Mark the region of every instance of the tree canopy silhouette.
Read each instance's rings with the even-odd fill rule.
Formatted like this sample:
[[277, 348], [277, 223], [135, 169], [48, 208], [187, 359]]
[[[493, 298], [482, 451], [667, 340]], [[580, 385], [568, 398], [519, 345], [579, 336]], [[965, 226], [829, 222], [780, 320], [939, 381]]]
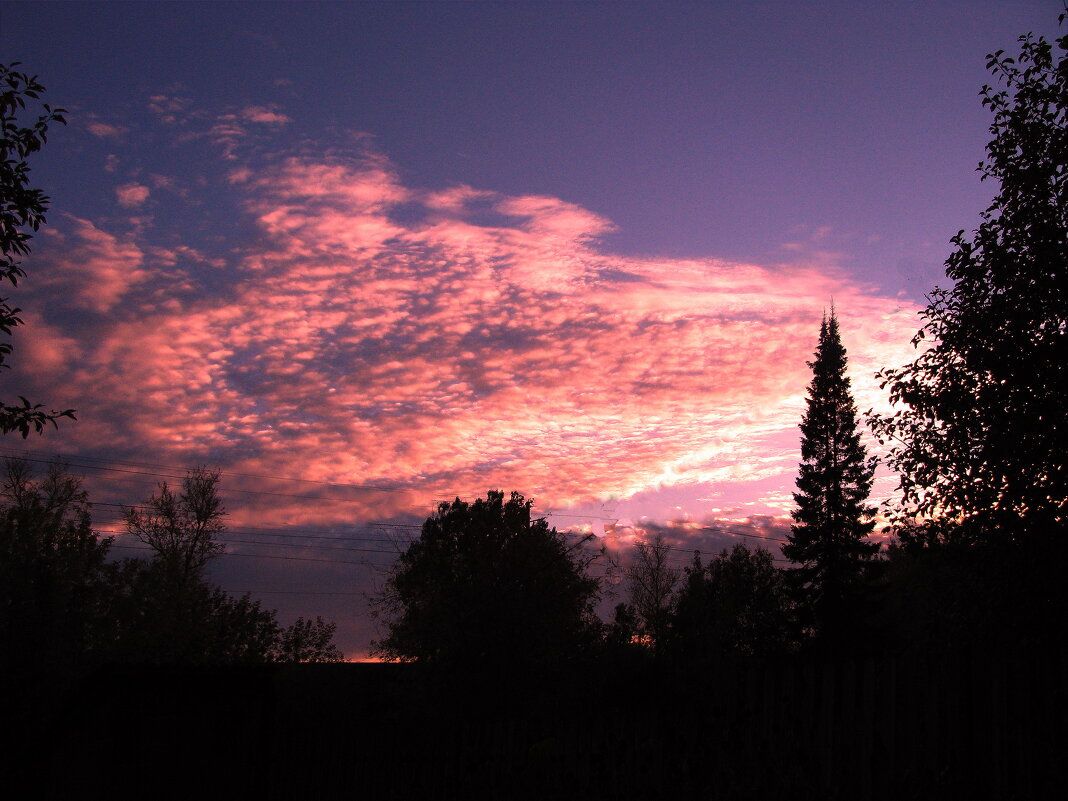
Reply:
[[810, 590], [817, 613], [825, 618], [834, 610], [841, 610], [848, 594], [861, 577], [864, 564], [878, 551], [879, 545], [866, 540], [873, 529], [875, 509], [866, 504], [872, 485], [875, 465], [860, 440], [855, 407], [846, 373], [847, 359], [833, 307], [831, 313], [823, 318], [815, 359], [809, 364], [814, 374], [808, 390], [807, 408], [801, 423], [802, 456], [794, 499], [796, 507], [792, 514], [794, 521], [782, 554], [799, 565], [798, 574]]
[[154, 550], [175, 581], [182, 582], [199, 575], [208, 561], [223, 550], [223, 546], [217, 539], [224, 529], [223, 519], [225, 512], [217, 490], [219, 473], [200, 468], [189, 472], [183, 479], [181, 491], [176, 495], [165, 482], [160, 482], [158, 494], [152, 496], [144, 507], [132, 507], [125, 510], [126, 526], [128, 531]]
[[1056, 51], [1044, 38], [1020, 37], [1021, 53], [1015, 60], [1000, 51], [988, 56], [987, 66], [1006, 88], [982, 87], [982, 102], [994, 115], [986, 158], [978, 167], [982, 180], [991, 179], [1001, 187], [970, 240], [960, 231], [952, 240], [955, 249], [946, 262], [946, 274], [955, 284], [932, 291], [913, 345], [928, 346], [910, 365], [880, 373], [898, 410], [891, 416], [871, 415], [872, 426], [881, 440], [891, 442], [890, 465], [899, 473], [902, 498], [896, 527], [903, 540], [983, 539], [998, 531], [1011, 539], [1019, 531], [1037, 531], [1064, 524], [1068, 507], [1068, 392], [1068, 166], [1068, 35], [1056, 40]]
[[225, 532], [223, 504], [218, 492], [219, 472], [196, 468], [187, 474], [177, 495], [164, 481], [143, 507], [130, 507], [125, 513], [127, 530], [153, 549], [152, 560], [126, 560], [118, 568], [114, 601], [117, 660], [164, 663], [253, 663], [283, 661], [339, 661], [344, 657], [332, 642], [336, 626], [317, 617], [314, 622], [300, 618], [288, 628], [281, 628], [274, 612], [248, 596], [234, 597], [204, 577], [204, 567], [225, 548], [218, 538]]
[[628, 614], [636, 616], [635, 633], [646, 638], [658, 652], [662, 648], [672, 612], [675, 589], [682, 571], [669, 565], [670, 546], [659, 532], [650, 543], [635, 543], [631, 561], [624, 570], [632, 609], [619, 611], [617, 618], [621, 623]]
[[333, 641], [337, 626], [317, 615], [314, 620], [299, 617], [291, 626], [280, 630], [270, 653], [270, 661], [291, 663], [306, 662], [343, 662], [343, 655]]
[[91, 526], [89, 501], [78, 479], [53, 464], [42, 478], [35, 478], [27, 462], [10, 458], [6, 462], [0, 493], [0, 662], [53, 665], [78, 663], [86, 653], [100, 646], [101, 620], [110, 588], [105, 562], [111, 539], [98, 539]]
[[794, 647], [797, 637], [796, 618], [784, 574], [774, 566], [771, 554], [761, 547], [754, 551], [739, 543], [729, 551], [725, 549], [705, 566], [697, 553], [685, 573], [673, 614], [669, 643], [671, 652], [682, 658], [706, 658], [732, 654], [751, 656], [766, 656], [788, 652]]
[[400, 556], [379, 595], [373, 600], [376, 614], [385, 620], [387, 635], [373, 644], [373, 653], [387, 659], [447, 663], [545, 662], [568, 658], [593, 638], [600, 625], [592, 610], [601, 588], [587, 570], [595, 556], [584, 549], [585, 539], [570, 542], [542, 519], [531, 520], [531, 501], [514, 491], [506, 502], [501, 491], [490, 491], [485, 499], [444, 503], [423, 524], [421, 535]]
[[[29, 253], [29, 241], [45, 220], [49, 199], [42, 190], [29, 187], [29, 168], [27, 158], [45, 143], [49, 126], [54, 123], [65, 124], [65, 110], [42, 104], [42, 111], [30, 125], [21, 125], [18, 115], [26, 109], [27, 100], [38, 101], [44, 88], [36, 78], [15, 70], [17, 62], [10, 65], [0, 64], [0, 283], [6, 280], [14, 287], [25, 274], [19, 259]], [[19, 431], [25, 439], [32, 429], [40, 433], [46, 425], [63, 417], [74, 418], [74, 410], [44, 411], [42, 404], [34, 404], [21, 396], [17, 404], [0, 403], [0, 433]], [[10, 336], [13, 329], [23, 323], [19, 315], [20, 309], [9, 305], [7, 298], [0, 298], [0, 333]], [[10, 342], [0, 342], [0, 369], [7, 366], [5, 360], [12, 350]]]
[[178, 497], [163, 488], [138, 515], [140, 529], [157, 535], [145, 539], [155, 550], [155, 558], [108, 561], [112, 538], [99, 538], [92, 527], [89, 499], [78, 478], [51, 464], [43, 477], [35, 477], [27, 461], [8, 459], [0, 483], [0, 668], [18, 668], [25, 673], [44, 676], [40, 669], [65, 671], [96, 663], [237, 663], [342, 661], [343, 656], [333, 641], [336, 625], [321, 618], [297, 620], [287, 628], [280, 625], [275, 613], [247, 595], [235, 598], [201, 574], [209, 557], [220, 551], [222, 505], [216, 491], [217, 474], [200, 470], [189, 474]]

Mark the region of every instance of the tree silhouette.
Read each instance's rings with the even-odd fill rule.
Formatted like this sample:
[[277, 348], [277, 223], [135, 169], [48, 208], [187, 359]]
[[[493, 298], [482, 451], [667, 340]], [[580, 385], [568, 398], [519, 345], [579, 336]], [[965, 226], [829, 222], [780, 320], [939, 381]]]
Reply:
[[247, 597], [235, 599], [206, 580], [203, 574], [206, 563], [224, 549], [217, 538], [224, 530], [224, 508], [218, 493], [219, 473], [200, 468], [187, 473], [177, 494], [164, 481], [143, 506], [124, 509], [126, 530], [155, 551], [151, 560], [126, 560], [118, 572], [116, 606], [118, 660], [166, 663], [208, 662], [266, 662], [279, 632], [274, 613]]
[[217, 489], [219, 472], [199, 468], [192, 471], [183, 479], [181, 492], [176, 495], [164, 481], [159, 484], [159, 493], [150, 497], [145, 507], [132, 507], [125, 510], [126, 526], [128, 531], [154, 550], [159, 561], [175, 583], [184, 584], [198, 577], [206, 563], [225, 547], [215, 539], [225, 529], [222, 519], [225, 514]]
[[702, 564], [699, 554], [695, 554], [692, 565], [686, 569], [671, 622], [670, 650], [682, 658], [707, 658], [731, 653], [749, 656], [765, 656], [791, 651], [796, 640], [796, 619], [785, 576], [774, 566], [770, 552], [760, 548], [752, 551], [743, 545], [737, 545], [729, 551], [725, 549], [706, 566]]
[[799, 565], [798, 575], [809, 591], [817, 613], [827, 625], [830, 618], [843, 612], [849, 595], [862, 576], [863, 566], [879, 550], [879, 544], [865, 540], [873, 529], [875, 509], [866, 503], [873, 481], [875, 461], [868, 458], [858, 430], [855, 407], [846, 373], [847, 359], [833, 307], [830, 315], [823, 318], [815, 358], [809, 363], [814, 375], [808, 389], [807, 407], [800, 426], [802, 434], [802, 461], [799, 467], [793, 524], [782, 554]]
[[930, 344], [910, 365], [880, 373], [893, 401], [903, 407], [892, 416], [871, 415], [872, 426], [881, 440], [893, 442], [889, 463], [900, 475], [901, 502], [896, 526], [903, 541], [960, 539], [973, 542], [999, 533], [1011, 539], [1020, 531], [1036, 532], [1063, 525], [1068, 507], [1068, 392], [1068, 166], [1068, 36], [1057, 39], [1058, 58], [1048, 42], [1028, 35], [1021, 37], [1021, 54], [1014, 60], [1000, 51], [988, 56], [988, 68], [1006, 87], [1000, 91], [984, 85], [981, 100], [994, 114], [986, 160], [978, 166], [982, 178], [997, 181], [1000, 188], [970, 241], [961, 230], [952, 240], [955, 249], [945, 264], [952, 288], [932, 291], [914, 346]]
[[619, 603], [614, 607], [612, 619], [604, 628], [604, 638], [605, 644], [610, 651], [620, 652], [624, 649], [629, 649], [634, 643], [635, 637], [639, 635], [640, 620], [634, 606], [627, 603]]
[[343, 662], [343, 656], [332, 640], [337, 628], [335, 623], [326, 621], [318, 615], [314, 621], [300, 617], [289, 627], [280, 631], [271, 653], [272, 662]]
[[204, 578], [204, 566], [225, 548], [218, 538], [224, 531], [224, 508], [218, 493], [219, 472], [198, 468], [187, 473], [180, 492], [175, 494], [164, 481], [144, 506], [125, 509], [126, 528], [156, 552], [152, 560], [126, 560], [115, 569], [115, 596], [113, 603], [115, 660], [166, 663], [257, 663], [279, 661], [339, 661], [342, 656], [332, 641], [336, 626], [317, 617], [314, 623], [300, 619], [287, 629], [280, 626], [274, 610], [266, 609], [248, 595], [234, 597]]
[[79, 480], [53, 464], [42, 478], [35, 478], [27, 462], [13, 459], [6, 462], [0, 498], [0, 652], [4, 662], [57, 665], [79, 663], [88, 652], [100, 648], [100, 622], [106, 602], [108, 583], [105, 563], [111, 539], [98, 539], [91, 527], [88, 498]]
[[275, 613], [247, 595], [234, 597], [215, 584], [198, 577], [177, 589], [170, 581], [171, 577], [158, 560], [143, 566], [133, 599], [138, 605], [140, 627], [131, 630], [133, 635], [121, 643], [123, 660], [132, 662], [226, 664], [270, 662], [279, 637], [279, 628]]
[[135, 527], [156, 550], [154, 559], [107, 560], [112, 538], [98, 538], [92, 527], [89, 499], [79, 480], [57, 465], [50, 465], [44, 477], [35, 477], [27, 461], [11, 459], [6, 462], [0, 490], [0, 668], [15, 668], [41, 687], [50, 675], [101, 662], [200, 663], [240, 663], [338, 661], [344, 658], [332, 641], [337, 626], [318, 617], [281, 627], [274, 612], [248, 596], [234, 597], [202, 577], [202, 567], [222, 546], [214, 539], [221, 531], [222, 506], [216, 491], [217, 474], [194, 470], [183, 483], [183, 492], [177, 497], [164, 488], [135, 516]]
[[[65, 124], [65, 110], [42, 104], [43, 111], [28, 127], [20, 124], [18, 115], [26, 109], [26, 100], [37, 101], [45, 88], [35, 78], [15, 70], [17, 62], [10, 65], [0, 64], [0, 283], [6, 280], [15, 286], [25, 274], [18, 259], [29, 253], [30, 230], [37, 231], [44, 221], [49, 199], [41, 190], [29, 187], [27, 157], [40, 149], [46, 141], [49, 125], [53, 123]], [[0, 403], [0, 434], [18, 430], [25, 439], [32, 429], [40, 433], [48, 422], [54, 425], [60, 417], [74, 418], [73, 410], [45, 412], [41, 406], [20, 396], [18, 404]], [[18, 308], [9, 305], [6, 298], [0, 298], [0, 333], [11, 335], [13, 329], [22, 324]], [[0, 369], [7, 366], [5, 360], [12, 350], [10, 343], [0, 341]]]
[[651, 543], [636, 542], [631, 562], [624, 570], [627, 579], [631, 605], [637, 617], [637, 634], [646, 637], [656, 650], [660, 651], [667, 629], [672, 609], [674, 590], [680, 579], [681, 571], [669, 565], [670, 547], [659, 532]]
[[585, 539], [571, 542], [541, 519], [530, 519], [531, 502], [515, 491], [506, 502], [501, 491], [492, 491], [470, 504], [459, 499], [441, 505], [423, 524], [421, 535], [400, 556], [379, 595], [372, 600], [375, 614], [386, 622], [387, 636], [373, 644], [373, 653], [388, 659], [448, 663], [537, 663], [568, 658], [594, 639], [599, 627], [592, 609], [600, 591], [599, 582], [587, 573], [593, 556], [584, 550]]
[[179, 585], [175, 585], [173, 573], [157, 558], [151, 560], [127, 559], [115, 566], [114, 594], [110, 600], [108, 624], [112, 633], [107, 659], [120, 663], [183, 664], [258, 664], [272, 662], [311, 662], [340, 661], [343, 657], [332, 641], [337, 626], [318, 618], [313, 622], [299, 619], [288, 628], [279, 625], [276, 612], [247, 595], [236, 597], [198, 575]]

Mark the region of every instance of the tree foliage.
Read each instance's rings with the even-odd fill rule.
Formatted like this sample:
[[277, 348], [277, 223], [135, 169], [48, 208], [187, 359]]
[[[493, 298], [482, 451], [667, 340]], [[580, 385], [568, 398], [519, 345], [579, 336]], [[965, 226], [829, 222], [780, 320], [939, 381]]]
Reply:
[[625, 570], [631, 604], [637, 619], [636, 633], [647, 638], [658, 651], [661, 647], [669, 624], [674, 598], [674, 592], [681, 576], [681, 571], [669, 565], [670, 547], [661, 534], [657, 534], [650, 543], [639, 542], [635, 544], [632, 560]]
[[343, 662], [343, 655], [334, 643], [333, 638], [337, 628], [335, 623], [326, 621], [317, 615], [314, 620], [299, 617], [290, 627], [280, 630], [271, 653], [271, 661], [291, 663], [316, 662]]
[[112, 633], [109, 660], [120, 663], [197, 664], [260, 663], [270, 661], [278, 636], [276, 614], [248, 596], [234, 597], [200, 576], [177, 585], [172, 571], [158, 558], [148, 559], [127, 559], [116, 565], [116, 577], [109, 621]]
[[126, 529], [154, 550], [153, 560], [128, 560], [122, 569], [115, 621], [119, 631], [116, 637], [122, 661], [146, 661], [164, 663], [251, 663], [285, 661], [340, 661], [343, 657], [332, 641], [337, 627], [318, 618], [313, 622], [300, 618], [288, 628], [280, 627], [274, 610], [266, 609], [248, 595], [233, 597], [204, 577], [204, 566], [225, 549], [218, 538], [225, 530], [223, 504], [218, 492], [219, 472], [198, 468], [185, 475], [180, 493], [174, 493], [164, 481], [143, 507], [125, 509]]
[[1000, 51], [988, 56], [988, 67], [1005, 88], [982, 87], [982, 103], [994, 113], [986, 159], [978, 165], [982, 179], [998, 182], [999, 190], [970, 240], [961, 230], [952, 240], [954, 251], [946, 262], [946, 275], [954, 282], [950, 289], [935, 288], [922, 315], [924, 322], [912, 343], [926, 347], [910, 365], [880, 373], [898, 410], [891, 416], [871, 416], [872, 425], [881, 440], [892, 442], [890, 465], [899, 472], [902, 497], [897, 524], [902, 540], [981, 539], [998, 532], [1006, 536], [1063, 525], [1068, 507], [1068, 425], [1068, 185], [1068, 37], [1058, 38], [1055, 50], [1044, 38], [1020, 37], [1021, 53], [1015, 60]]
[[217, 473], [194, 471], [184, 481], [182, 494], [177, 497], [163, 489], [150, 500], [134, 531], [156, 533], [145, 539], [156, 551], [151, 559], [108, 560], [111, 538], [99, 538], [92, 527], [90, 502], [78, 479], [54, 464], [38, 479], [26, 461], [8, 460], [0, 489], [0, 667], [20, 666], [32, 675], [43, 667], [62, 671], [93, 663], [240, 663], [338, 661], [343, 657], [332, 641], [337, 626], [318, 617], [281, 627], [274, 612], [248, 596], [234, 597], [202, 576], [203, 565], [222, 548], [215, 538], [221, 531], [222, 506], [217, 494]]
[[198, 468], [187, 474], [183, 480], [181, 491], [176, 495], [165, 482], [160, 482], [158, 494], [151, 496], [144, 507], [132, 507], [125, 510], [126, 530], [152, 548], [161, 564], [175, 582], [184, 583], [199, 575], [206, 563], [225, 548], [216, 538], [225, 530], [223, 519], [225, 512], [217, 490], [219, 472]]
[[783, 573], [774, 566], [770, 553], [762, 548], [752, 551], [743, 545], [737, 545], [729, 551], [725, 549], [706, 566], [696, 553], [692, 565], [686, 569], [673, 613], [670, 644], [672, 652], [684, 658], [705, 658], [730, 654], [764, 656], [787, 652], [795, 645], [797, 628], [793, 605]]
[[[14, 287], [25, 274], [19, 259], [29, 253], [29, 241], [45, 220], [49, 199], [42, 190], [30, 187], [27, 158], [46, 142], [49, 126], [54, 123], [66, 124], [65, 110], [41, 104], [42, 111], [31, 124], [25, 126], [18, 119], [30, 100], [37, 103], [44, 88], [35, 77], [15, 70], [17, 63], [0, 66], [0, 285], [6, 280]], [[0, 433], [19, 431], [25, 438], [32, 429], [40, 433], [48, 423], [55, 425], [60, 417], [74, 418], [73, 410], [47, 411], [21, 396], [17, 404], [0, 403]], [[18, 308], [9, 305], [7, 298], [0, 298], [0, 333], [10, 336], [14, 328], [22, 324]], [[5, 360], [12, 350], [10, 342], [0, 342], [0, 368], [6, 367]]]
[[587, 573], [593, 556], [583, 548], [585, 540], [571, 542], [541, 519], [531, 520], [531, 502], [515, 491], [506, 502], [501, 491], [490, 491], [485, 498], [469, 503], [458, 499], [441, 505], [423, 524], [421, 535], [400, 556], [378, 597], [374, 599], [375, 613], [386, 621], [387, 636], [374, 644], [373, 653], [391, 660], [413, 660], [442, 663], [537, 662], [561, 660], [576, 653], [599, 629], [592, 608], [600, 592], [599, 582]]
[[4, 662], [54, 663], [79, 661], [84, 654], [100, 646], [101, 629], [99, 622], [108, 601], [108, 575], [105, 563], [110, 540], [97, 538], [91, 526], [89, 501], [78, 480], [53, 464], [42, 478], [36, 479], [26, 461], [8, 460], [5, 466], [0, 501], [0, 646]]
[[866, 539], [873, 529], [875, 508], [866, 504], [874, 478], [875, 460], [869, 459], [861, 441], [849, 379], [846, 375], [847, 357], [841, 338], [837, 319], [833, 311], [823, 319], [814, 360], [808, 363], [814, 374], [808, 389], [807, 407], [801, 423], [802, 456], [794, 499], [796, 507], [792, 515], [795, 520], [782, 554], [800, 565], [799, 575], [811, 589], [816, 606], [826, 611], [843, 603], [844, 596], [859, 579], [864, 565], [880, 548]]

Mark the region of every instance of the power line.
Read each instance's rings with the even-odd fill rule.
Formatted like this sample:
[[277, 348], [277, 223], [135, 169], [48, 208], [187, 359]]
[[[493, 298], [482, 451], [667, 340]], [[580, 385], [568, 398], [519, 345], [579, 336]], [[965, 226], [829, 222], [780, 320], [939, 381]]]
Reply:
[[[21, 455], [30, 454], [40, 457], [52, 457], [46, 460], [26, 458], [30, 461], [45, 461], [51, 463], [56, 461], [73, 466], [72, 460], [105, 462], [109, 464], [120, 464], [133, 467], [157, 468], [175, 473], [183, 473], [183, 475], [171, 475], [154, 472], [138, 473], [144, 475], [153, 475], [172, 478], [183, 478], [192, 468], [148, 462], [139, 462], [117, 459], [106, 459], [88, 456], [74, 456], [58, 453], [52, 454], [45, 452], [24, 449], [20, 450], [7, 447], [0, 447], [3, 451], [10, 451]], [[265, 479], [304, 483], [341, 488], [348, 488], [386, 492], [409, 492], [410, 488], [326, 481], [268, 474], [259, 474], [220, 470], [218, 474], [239, 477]], [[86, 465], [76, 465], [96, 469], [107, 469]]]
[[589, 514], [567, 513], [557, 512], [550, 510], [543, 511], [535, 510], [531, 510], [536, 514], [545, 517], [551, 517], [574, 518], [584, 520], [617, 521], [621, 518], [617, 516], [613, 517], [609, 516], [601, 516]]
[[[180, 479], [185, 477], [176, 473], [185, 468], [148, 462], [137, 462], [122, 460], [110, 460], [108, 465], [85, 464], [93, 461], [102, 462], [106, 460], [91, 456], [72, 457], [59, 453], [47, 459], [33, 457], [51, 455], [38, 451], [7, 448], [0, 446], [0, 451], [16, 454], [30, 463], [54, 464], [57, 458], [63, 460], [67, 466], [110, 473]], [[299, 539], [320, 539], [342, 542], [353, 541], [397, 544], [394, 540], [333, 533], [315, 534], [268, 527], [233, 526], [229, 529], [236, 532], [272, 537]], [[348, 483], [330, 482], [274, 475], [220, 471], [220, 476], [224, 475], [314, 484], [322, 486], [394, 492], [403, 492], [407, 489]], [[237, 539], [224, 535], [227, 542], [274, 547], [299, 547], [321, 550], [346, 550], [355, 552], [396, 554], [397, 550], [388, 550], [305, 545]], [[244, 494], [294, 498], [314, 501], [359, 502], [355, 499], [324, 498], [312, 495], [228, 487], [226, 491]], [[787, 541], [771, 536], [724, 530], [720, 527], [703, 527], [699, 529], [731, 537], [744, 537], [780, 543]], [[366, 524], [372, 527], [394, 528], [415, 531], [421, 529], [421, 523], [389, 523], [376, 521]], [[585, 519], [614, 520], [618, 518], [554, 512], [548, 509], [544, 515]], [[128, 505], [110, 502], [98, 501], [90, 505], [127, 509], [147, 509], [145, 505]], [[231, 553], [227, 552], [231, 556], [243, 555], [299, 561], [331, 561], [306, 558]], [[700, 549], [668, 546], [669, 551], [688, 554]], [[116, 464], [158, 469], [154, 471], [129, 469], [112, 466]], [[585, 533], [565, 531], [560, 534], [572, 537], [590, 537]], [[105, 533], [120, 535], [124, 532], [110, 531]], [[133, 546], [115, 545], [131, 550]], [[789, 560], [775, 558], [775, 561], [785, 562]], [[158, 470], [174, 471], [161, 474]]]
[[[411, 538], [401, 538], [395, 539], [382, 537], [362, 536], [333, 532], [326, 529], [318, 529], [325, 532], [321, 534], [309, 533], [315, 528], [309, 527], [301, 527], [297, 528], [261, 526], [231, 525], [227, 524], [222, 536], [226, 536], [231, 533], [248, 534], [272, 537], [283, 537], [295, 539], [313, 539], [328, 540], [336, 542], [376, 542], [393, 544], [398, 541], [411, 542]], [[110, 503], [93, 503], [94, 506], [101, 505], [145, 510], [150, 508], [146, 506], [128, 506], [124, 504]], [[127, 532], [113, 532], [117, 534], [122, 534]]]
[[[310, 545], [295, 543], [266, 542], [259, 540], [248, 540], [231, 538], [224, 532], [217, 541], [222, 544], [233, 543], [257, 545], [268, 547], [283, 548], [300, 548], [304, 550], [335, 551], [345, 551], [371, 553], [379, 553], [397, 555], [398, 551], [377, 549], [342, 547], [331, 547], [323, 545]], [[109, 529], [94, 529], [94, 533], [112, 536], [124, 536], [126, 532], [120, 532]]]
[[[186, 475], [179, 475], [178, 471], [190, 472], [188, 468], [149, 462], [138, 462], [123, 460], [105, 460], [98, 457], [57, 454], [52, 455], [45, 452], [0, 446], [0, 451], [15, 454], [29, 462], [43, 464], [53, 464], [59, 459], [65, 466], [128, 475], [151, 476], [161, 478], [183, 479]], [[408, 492], [409, 488], [386, 487], [371, 485], [313, 480], [278, 475], [219, 471], [220, 476], [228, 475], [232, 476], [314, 484], [322, 486], [391, 492]], [[362, 503], [359, 499], [345, 498], [325, 498], [313, 495], [227, 487], [225, 491], [243, 494], [293, 498], [322, 502]], [[765, 540], [785, 544], [786, 540], [770, 536], [725, 530], [720, 527], [706, 526], [699, 529], [732, 537], [742, 537]], [[546, 516], [596, 520], [619, 520], [617, 518], [558, 512], [547, 510], [542, 513]], [[398, 523], [370, 522], [369, 526], [411, 529], [421, 529], [421, 523]], [[95, 501], [91, 505], [123, 508], [146, 509], [144, 505]], [[168, 473], [127, 469], [109, 466], [115, 464], [172, 471]], [[108, 462], [108, 465], [83, 464], [90, 461]], [[560, 532], [569, 536], [586, 536], [573, 532]], [[692, 552], [693, 549], [673, 548], [672, 550]]]
[[221, 542], [230, 543], [249, 544], [280, 548], [284, 547], [291, 548], [312, 549], [322, 551], [342, 551], [372, 553], [378, 553], [398, 555], [397, 551], [363, 548], [341, 547], [333, 547], [322, 545], [309, 545], [297, 543], [271, 542], [265, 542], [258, 540], [254, 540], [234, 539], [223, 534], [219, 536]]
[[[308, 543], [298, 544], [257, 540], [244, 540], [235, 538], [232, 533], [305, 540], [325, 540], [329, 542], [367, 542], [397, 545], [401, 542], [409, 544], [416, 541], [416, 537], [399, 540], [388, 538], [327, 533], [321, 534], [313, 534], [276, 528], [264, 527], [234, 526], [220, 534], [220, 539], [229, 542], [267, 546], [308, 548], [322, 550], [345, 550], [367, 552], [399, 554], [398, 550], [390, 550], [332, 547], [328, 544]], [[666, 550], [676, 553], [692, 554], [696, 551], [701, 552], [706, 549], [677, 546], [664, 546]], [[419, 528], [414, 524], [369, 523], [370, 526], [412, 529]], [[782, 542], [773, 538], [759, 535], [749, 535], [739, 532], [719, 532], [734, 536], [747, 536], [760, 539]], [[589, 538], [594, 535], [574, 532], [557, 532], [564, 536], [578, 538]], [[122, 535], [128, 532], [100, 529], [99, 531], [114, 535]], [[647, 541], [635, 540], [633, 544], [651, 546]], [[772, 557], [777, 561], [788, 562], [789, 560]], [[601, 538], [593, 538], [591, 542], [602, 541]]]
[[[270, 559], [290, 561], [317, 562], [331, 564], [343, 564], [364, 567], [388, 567], [388, 565], [366, 561], [352, 561], [332, 559], [323, 559], [308, 557], [287, 556], [264, 554], [258, 554], [241, 552], [224, 551], [214, 555], [220, 557], [239, 557], [261, 559]], [[118, 549], [153, 552], [153, 548], [112, 543], [111, 547]]]
[[738, 536], [766, 540], [786, 544], [789, 540], [763, 535], [755, 534], [725, 530], [721, 527], [713, 526], [705, 526], [698, 529], [704, 531], [721, 534], [728, 536]]
[[[265, 490], [252, 490], [234, 487], [226, 487], [226, 492], [254, 495], [294, 498], [319, 502], [356, 503], [366, 503], [362, 500], [351, 498], [325, 498], [320, 496], [292, 493], [283, 493]], [[81, 469], [94, 470], [131, 475], [139, 475], [178, 479], [183, 479], [184, 476], [174, 475], [115, 467], [81, 464], [74, 462], [66, 462], [67, 466]], [[46, 464], [51, 464], [55, 461], [49, 460], [22, 457], [28, 462]], [[265, 477], [285, 481], [293, 480], [286, 477]]]
[[230, 593], [269, 595], [288, 595], [311, 596], [348, 596], [361, 597], [366, 594], [362, 592], [342, 591], [321, 591], [299, 590], [267, 590], [245, 589], [230, 589], [226, 591]]

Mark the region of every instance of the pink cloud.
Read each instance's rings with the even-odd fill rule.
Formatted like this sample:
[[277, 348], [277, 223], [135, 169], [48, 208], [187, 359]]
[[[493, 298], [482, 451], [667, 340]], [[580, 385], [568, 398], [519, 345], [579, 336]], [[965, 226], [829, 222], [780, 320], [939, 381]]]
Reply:
[[170, 125], [186, 124], [193, 102], [188, 98], [163, 94], [156, 94], [149, 98], [148, 108], [157, 115], [161, 122]]
[[99, 228], [87, 220], [68, 216], [66, 224], [61, 228], [51, 229], [47, 244], [39, 250], [36, 256], [43, 269], [34, 279], [34, 285], [38, 282], [56, 295], [57, 299], [72, 306], [101, 313], [111, 310], [122, 298], [131, 286], [143, 280], [147, 274], [143, 269], [144, 253], [139, 245], [128, 238], [117, 237]]
[[61, 379], [74, 362], [81, 356], [81, 345], [77, 339], [64, 333], [60, 327], [49, 324], [36, 310], [20, 313], [24, 326], [15, 329], [13, 348], [17, 361], [31, 367], [35, 377], [40, 384]]
[[220, 147], [224, 158], [229, 161], [236, 161], [238, 147], [250, 134], [249, 124], [277, 128], [291, 122], [290, 118], [270, 105], [252, 105], [241, 108], [230, 108], [222, 113], [214, 114], [202, 109], [194, 108], [191, 99], [159, 94], [151, 97], [148, 106], [164, 124], [178, 126], [181, 132], [176, 139], [180, 144], [207, 138]]
[[291, 118], [273, 108], [265, 106], [250, 106], [242, 109], [241, 115], [244, 119], [250, 122], [269, 125], [282, 125], [292, 122]]
[[150, 191], [148, 187], [144, 185], [135, 183], [129, 183], [116, 188], [116, 194], [119, 204], [124, 207], [133, 208], [141, 205], [145, 203], [150, 195]]
[[560, 240], [572, 242], [586, 242], [612, 230], [614, 226], [606, 220], [575, 205], [550, 197], [527, 196], [503, 199], [496, 208], [504, 214], [525, 218], [525, 229], [551, 240]]
[[178, 185], [176, 179], [170, 176], [152, 173], [150, 176], [150, 180], [154, 188], [159, 189], [164, 189], [174, 191], [178, 191]]
[[100, 138], [120, 138], [129, 130], [124, 126], [108, 124], [96, 119], [89, 121], [86, 125], [86, 129], [92, 134]]
[[[86, 221], [73, 219], [55, 280], [89, 309], [112, 309], [124, 298], [123, 312], [95, 330], [96, 345], [57, 379], [73, 389], [83, 419], [70, 436], [196, 463], [209, 453], [233, 470], [334, 482], [412, 487], [407, 493], [367, 493], [314, 505], [270, 499], [272, 516], [325, 523], [377, 518], [430, 506], [437, 497], [483, 494], [488, 487], [517, 488], [556, 508], [613, 496], [624, 499], [667, 488], [758, 487], [767, 504], [783, 503], [797, 463], [797, 429], [822, 309], [835, 297], [862, 409], [882, 396], [871, 377], [876, 367], [906, 361], [916, 312], [816, 266], [771, 267], [714, 260], [629, 258], [604, 251], [597, 242], [612, 224], [581, 207], [548, 196], [506, 197], [465, 187], [430, 192], [406, 187], [386, 159], [371, 154], [359, 160], [288, 158], [254, 172], [237, 165], [230, 178], [262, 236], [223, 262], [107, 234]], [[196, 270], [232, 270], [225, 297], [197, 291]], [[400, 204], [423, 205], [425, 218], [402, 223], [394, 213]], [[469, 211], [479, 204], [495, 213], [476, 224]], [[75, 263], [87, 278], [75, 280]]]
[[222, 147], [224, 158], [231, 160], [236, 159], [236, 148], [241, 139], [246, 135], [246, 131], [236, 114], [224, 114], [219, 116], [209, 130], [208, 134], [214, 142]]
[[480, 201], [487, 201], [497, 198], [496, 193], [483, 190], [477, 190], [465, 185], [424, 193], [422, 201], [428, 208], [437, 209], [455, 214], [462, 214], [470, 204]]

